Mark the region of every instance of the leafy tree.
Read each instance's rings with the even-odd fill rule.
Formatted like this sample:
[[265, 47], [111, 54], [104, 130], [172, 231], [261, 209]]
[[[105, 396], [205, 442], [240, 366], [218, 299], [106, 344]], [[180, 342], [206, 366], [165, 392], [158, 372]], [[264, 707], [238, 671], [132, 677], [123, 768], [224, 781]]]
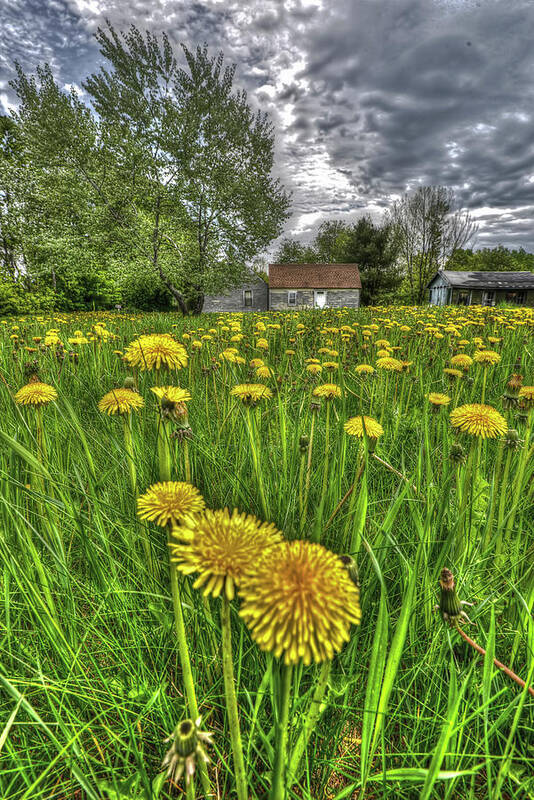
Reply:
[[298, 262], [305, 263], [357, 263], [362, 281], [362, 303], [375, 304], [387, 300], [403, 278], [397, 266], [398, 244], [393, 226], [389, 223], [375, 224], [370, 217], [365, 216], [352, 225], [339, 220], [326, 221], [321, 224], [313, 241], [308, 246], [290, 238], [283, 239], [275, 259], [280, 263]]
[[397, 265], [399, 246], [393, 226], [386, 222], [379, 225], [374, 223], [370, 217], [363, 217], [345, 231], [339, 234], [337, 260], [347, 263], [358, 263], [362, 284], [361, 303], [372, 305], [389, 300], [401, 282], [402, 276]]
[[68, 177], [74, 191], [89, 192], [91, 206], [108, 231], [111, 227], [121, 241], [128, 243], [130, 258], [123, 268], [144, 271], [149, 267], [173, 296], [183, 313], [201, 310], [205, 291], [218, 292], [225, 286], [238, 284], [246, 275], [246, 263], [280, 233], [290, 200], [277, 180], [271, 177], [274, 138], [272, 126], [264, 113], [252, 114], [245, 93], [232, 91], [235, 66], [223, 66], [223, 54], [210, 58], [206, 46], [193, 52], [182, 45], [186, 68], [181, 68], [166, 35], [160, 41], [148, 31], [144, 37], [134, 26], [119, 35], [110, 25], [106, 31], [99, 29], [96, 38], [109, 65], [87, 78], [83, 85], [96, 114], [92, 113], [73, 90], [67, 94], [58, 87], [48, 65], [37, 69], [37, 79], [26, 76], [18, 64], [14, 85], [21, 102], [17, 116], [32, 163], [45, 172]]
[[515, 249], [509, 249], [500, 245], [494, 248], [485, 248], [475, 251], [464, 249], [457, 250], [449, 260], [446, 269], [468, 271], [534, 271], [534, 254], [527, 253], [523, 248]]
[[297, 240], [290, 237], [285, 237], [279, 245], [274, 258], [276, 263], [315, 263], [319, 260], [318, 255], [312, 244], [307, 245]]
[[454, 212], [454, 195], [452, 190], [439, 186], [421, 186], [413, 193], [404, 195], [402, 199], [394, 203], [389, 212], [389, 220], [396, 232], [398, 239], [403, 268], [405, 272], [410, 291], [410, 300], [415, 303], [421, 303], [425, 297], [427, 283], [438, 268], [443, 268], [457, 249], [462, 248], [473, 238], [477, 229], [469, 214], [458, 211]]
[[14, 176], [21, 161], [21, 149], [16, 123], [9, 117], [0, 115], [0, 273], [14, 281], [18, 278], [19, 269], [20, 249], [21, 245], [18, 230], [18, 210], [15, 198], [16, 194], [14, 190], [15, 185]]

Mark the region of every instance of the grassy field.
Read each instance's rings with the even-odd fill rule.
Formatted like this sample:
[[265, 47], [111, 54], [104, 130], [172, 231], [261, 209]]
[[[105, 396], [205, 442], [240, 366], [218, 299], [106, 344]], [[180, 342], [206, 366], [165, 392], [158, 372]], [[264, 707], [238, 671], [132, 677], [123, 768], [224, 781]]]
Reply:
[[[534, 684], [534, 461], [533, 454], [534, 312], [530, 309], [394, 307], [182, 318], [177, 315], [100, 313], [1, 320], [0, 325], [0, 590], [0, 794], [1, 800], [204, 797], [208, 787], [216, 798], [516, 798], [534, 797], [534, 699], [526, 689]], [[334, 558], [330, 573], [317, 571], [310, 611], [282, 605], [287, 587], [280, 542], [257, 553], [251, 539], [248, 569], [232, 583], [213, 546], [199, 558], [212, 566], [206, 594], [193, 586], [200, 570], [177, 571], [200, 541], [207, 514], [152, 522], [137, 515], [137, 499], [158, 481], [171, 479], [196, 486], [208, 509], [237, 509], [274, 524], [287, 540], [309, 540], [325, 566], [330, 552], [351, 555], [350, 569]], [[296, 632], [262, 642], [243, 609], [260, 605], [256, 576], [271, 557], [273, 615], [291, 613], [315, 626], [326, 650], [308, 665], [305, 646], [293, 659], [272, 651]], [[197, 714], [201, 729], [212, 733], [207, 770], [197, 752], [194, 780], [168, 779], [161, 760], [187, 729], [178, 723]], [[179, 369], [149, 363], [138, 335], [171, 334], [157, 343]], [[472, 624], [458, 620], [449, 583], [440, 593], [440, 573], [449, 567]], [[359, 571], [361, 623], [350, 624], [347, 608], [357, 606], [356, 566]], [[524, 689], [492, 664], [495, 656], [528, 684]], [[116, 393], [98, 408], [103, 396], [126, 383], [127, 394]], [[487, 650], [486, 657], [476, 652], [461, 631]], [[337, 622], [350, 639], [342, 644], [334, 635]], [[156, 387], [178, 386], [190, 393], [174, 394]], [[251, 382], [265, 389], [231, 391]], [[54, 388], [37, 395], [37, 381]], [[263, 584], [269, 593], [269, 571], [263, 568]]]

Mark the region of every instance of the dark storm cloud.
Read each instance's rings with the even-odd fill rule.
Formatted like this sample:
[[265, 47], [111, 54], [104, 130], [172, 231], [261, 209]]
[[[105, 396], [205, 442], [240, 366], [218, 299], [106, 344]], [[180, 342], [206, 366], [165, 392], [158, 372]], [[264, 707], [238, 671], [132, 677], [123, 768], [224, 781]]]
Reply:
[[310, 234], [322, 218], [341, 216], [352, 220], [367, 210], [378, 215], [394, 197], [422, 183], [452, 186], [461, 205], [480, 218], [479, 247], [499, 243], [534, 248], [534, 3], [527, 0], [244, 0], [38, 0], [11, 0], [0, 12], [0, 103], [15, 103], [7, 84], [16, 57], [28, 71], [48, 59], [62, 84], [78, 84], [100, 64], [91, 33], [108, 18], [119, 29], [134, 23], [140, 28], [167, 32], [174, 43], [201, 44], [206, 40], [214, 52], [221, 47], [229, 60], [237, 62], [236, 82], [247, 89], [251, 103], [268, 111], [276, 126], [276, 170], [293, 193], [293, 215], [287, 229]]

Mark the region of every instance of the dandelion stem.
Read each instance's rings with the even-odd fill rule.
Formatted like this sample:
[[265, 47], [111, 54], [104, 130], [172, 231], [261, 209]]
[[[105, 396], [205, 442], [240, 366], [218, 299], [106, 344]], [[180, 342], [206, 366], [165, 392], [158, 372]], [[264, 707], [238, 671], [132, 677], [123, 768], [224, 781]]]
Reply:
[[326, 414], [325, 431], [324, 465], [322, 488], [322, 502], [324, 499], [328, 485], [329, 463], [329, 445], [330, 423], [330, 411], [331, 403], [327, 400]]
[[137, 478], [134, 453], [132, 430], [132, 423], [131, 412], [123, 415], [124, 436], [125, 452], [127, 457], [130, 482], [131, 487], [134, 498], [137, 498]]
[[230, 604], [227, 598], [223, 595], [221, 610], [222, 648], [223, 671], [227, 710], [234, 764], [237, 795], [239, 800], [247, 800], [248, 794], [246, 774], [244, 762], [235, 684], [232, 655]]
[[[189, 715], [194, 720], [198, 720], [199, 712], [190, 660], [179, 588], [177, 571], [170, 560], [170, 545], [172, 541], [170, 526], [168, 529], [169, 561], [171, 591], [174, 614], [175, 628], [182, 671], [182, 676]], [[201, 759], [198, 766], [204, 794], [208, 795], [210, 791], [210, 783], [206, 765]]]
[[288, 745], [288, 725], [290, 701], [292, 677], [292, 665], [286, 665], [282, 667], [282, 679], [279, 699], [280, 703], [278, 711], [278, 717], [276, 727], [275, 759], [273, 769], [272, 785], [271, 789], [270, 800], [285, 800], [286, 793], [285, 770]]
[[169, 436], [168, 423], [164, 421], [160, 418], [158, 422], [157, 443], [158, 450], [159, 472], [160, 480], [163, 481], [171, 481], [171, 455], [169, 443]]
[[249, 406], [246, 406], [246, 415], [247, 427], [249, 434], [254, 469], [258, 485], [262, 507], [262, 509], [265, 519], [269, 518], [268, 510], [262, 476], [259, 461], [259, 457], [257, 448], [256, 433], [256, 429], [251, 411]]
[[306, 749], [311, 735], [324, 708], [323, 699], [328, 686], [328, 680], [330, 673], [331, 665], [331, 661], [328, 660], [323, 662], [318, 679], [308, 711], [295, 746], [290, 759], [288, 770], [289, 786], [297, 780], [299, 765]]
[[[134, 498], [134, 503], [137, 499], [138, 493], [137, 474], [136, 470], [132, 428], [132, 417], [131, 413], [127, 413], [123, 417], [125, 450], [128, 462], [129, 475], [132, 493]], [[140, 522], [141, 530], [141, 542], [150, 574], [154, 577], [154, 567], [148, 529], [146, 521]]]
[[[493, 663], [520, 686], [525, 689], [526, 683], [514, 672], [508, 667], [494, 657]], [[481, 655], [486, 656], [486, 650], [469, 637], [459, 625], [455, 625], [456, 629], [462, 638]], [[534, 698], [534, 688], [529, 686], [528, 691]]]
[[189, 446], [188, 442], [187, 437], [183, 439], [183, 449], [184, 465], [185, 481], [191, 484], [191, 468], [189, 454]]
[[186, 800], [195, 800], [195, 794], [194, 779], [192, 776], [188, 783], [186, 779]]
[[528, 414], [527, 423], [525, 434], [525, 438], [517, 472], [515, 477], [514, 486], [514, 490], [511, 513], [506, 526], [506, 533], [509, 534], [513, 528], [523, 486], [523, 482], [525, 470], [527, 464], [530, 435], [534, 414], [534, 410], [529, 410]]
[[497, 522], [497, 535], [495, 556], [497, 561], [499, 560], [502, 548], [504, 519], [507, 494], [509, 474], [510, 470], [512, 456], [513, 450], [509, 449], [506, 456], [503, 476], [500, 488], [500, 497]]
[[308, 503], [310, 483], [312, 454], [314, 435], [316, 414], [312, 411], [312, 416], [309, 441], [307, 458], [306, 475], [303, 509], [303, 513], [301, 517], [301, 523], [300, 530], [302, 531], [305, 525], [307, 516]]

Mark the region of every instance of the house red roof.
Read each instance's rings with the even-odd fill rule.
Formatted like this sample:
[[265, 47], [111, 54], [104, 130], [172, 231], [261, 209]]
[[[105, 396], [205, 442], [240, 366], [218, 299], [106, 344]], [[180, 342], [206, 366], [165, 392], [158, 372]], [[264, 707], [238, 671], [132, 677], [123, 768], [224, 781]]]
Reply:
[[359, 271], [356, 264], [326, 263], [291, 263], [287, 264], [269, 264], [269, 288], [276, 289], [362, 289]]

